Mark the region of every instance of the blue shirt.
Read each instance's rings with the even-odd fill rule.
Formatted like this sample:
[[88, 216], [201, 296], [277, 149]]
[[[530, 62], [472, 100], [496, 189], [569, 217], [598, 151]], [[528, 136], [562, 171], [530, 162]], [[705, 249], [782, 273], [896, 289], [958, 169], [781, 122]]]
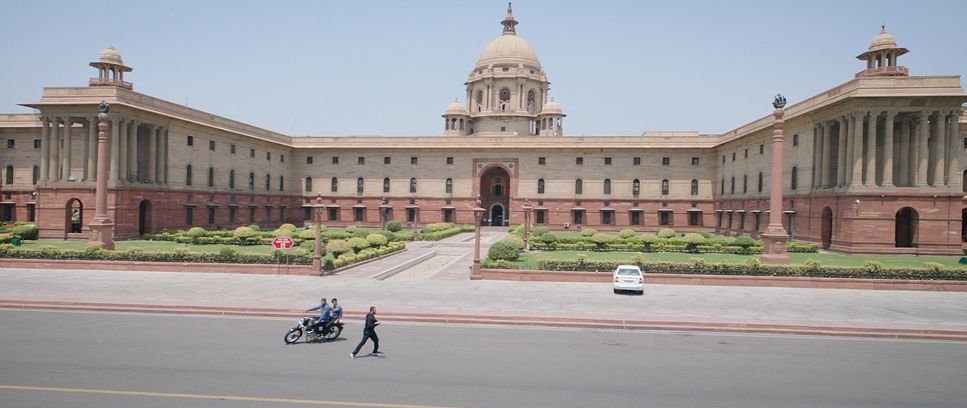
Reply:
[[320, 314], [319, 321], [329, 321], [331, 318], [331, 310], [332, 312], [331, 306], [327, 303], [308, 309], [309, 311], [316, 310], [320, 310]]

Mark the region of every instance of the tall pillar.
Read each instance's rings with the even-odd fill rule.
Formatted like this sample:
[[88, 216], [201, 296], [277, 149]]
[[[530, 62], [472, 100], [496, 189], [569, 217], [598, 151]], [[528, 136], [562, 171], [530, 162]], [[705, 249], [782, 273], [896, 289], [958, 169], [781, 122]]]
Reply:
[[51, 126], [51, 145], [49, 169], [50, 178], [54, 180], [61, 180], [61, 175], [60, 170], [61, 166], [60, 157], [60, 143], [61, 145], [60, 136], [61, 132], [59, 124], [59, 117], [54, 117]]
[[838, 153], [837, 164], [837, 176], [835, 182], [835, 186], [841, 186], [845, 184], [847, 156], [848, 122], [845, 118], [838, 119], [839, 125], [839, 132], [838, 130], [839, 137], [837, 153]]
[[866, 173], [865, 185], [868, 187], [874, 187], [877, 185], [876, 180], [877, 151], [876, 146], [876, 142], [878, 131], [879, 115], [880, 111], [870, 111], [870, 122], [866, 147], [865, 175]]
[[69, 180], [72, 168], [72, 151], [71, 118], [67, 115], [64, 119], [64, 135], [63, 133], [64, 145], [62, 151], [62, 161], [61, 178], [64, 180]]
[[922, 111], [919, 126], [918, 124], [919, 135], [917, 142], [918, 157], [917, 158], [917, 174], [916, 185], [919, 187], [924, 187], [928, 185], [927, 181], [929, 150], [930, 146], [929, 142], [930, 126], [930, 111]]
[[150, 183], [154, 183], [156, 175], [156, 169], [155, 167], [157, 163], [156, 157], [157, 149], [157, 133], [158, 127], [153, 125], [148, 125], [149, 136], [148, 151], [148, 158], [147, 173], [146, 177], [142, 177], [143, 181]]
[[121, 119], [113, 119], [110, 124], [111, 137], [110, 150], [111, 148], [110, 168], [111, 180], [116, 183], [120, 181], [121, 169], [120, 165], [121, 139], [121, 130], [120, 132], [121, 123]]
[[863, 153], [863, 133], [864, 123], [866, 112], [857, 113], [852, 116], [851, 136], [852, 140], [852, 162], [851, 166], [852, 176], [850, 184], [857, 187], [862, 185], [862, 174], [863, 168], [862, 163]]
[[113, 231], [114, 223], [107, 215], [107, 166], [109, 162], [107, 141], [108, 117], [109, 105], [102, 101], [99, 106], [98, 124], [97, 165], [96, 172], [101, 173], [96, 177], [95, 200], [95, 214], [90, 224], [91, 236], [88, 243], [109, 250], [114, 250]]
[[824, 144], [822, 163], [822, 180], [821, 178], [822, 187], [828, 187], [832, 184], [831, 177], [831, 164], [832, 152], [835, 147], [832, 143], [832, 122], [827, 120], [824, 124]]
[[164, 184], [168, 184], [168, 171], [169, 165], [168, 161], [169, 137], [169, 131], [167, 127], [164, 126], [162, 136], [162, 145], [161, 149], [162, 153], [162, 165], [161, 174], [162, 178], [161, 183]]
[[774, 116], [771, 155], [770, 197], [769, 202], [770, 213], [768, 226], [761, 236], [764, 242], [762, 260], [767, 263], [778, 264], [788, 264], [789, 260], [786, 251], [786, 243], [788, 239], [788, 235], [782, 224], [782, 201], [783, 147], [783, 108], [787, 102], [783, 96], [777, 95], [773, 103], [774, 109], [773, 116]]
[[909, 185], [909, 179], [910, 173], [909, 169], [911, 145], [910, 142], [910, 123], [908, 118], [904, 117], [900, 121], [900, 127], [898, 161], [899, 159], [898, 167], [899, 171], [898, 176], [898, 185], [905, 186]]
[[959, 161], [959, 155], [961, 154], [962, 148], [959, 126], [959, 121], [960, 109], [950, 112], [949, 144], [948, 149], [949, 156], [948, 169], [949, 174], [948, 179], [948, 186], [952, 189], [956, 189], [956, 191], [961, 191], [962, 183], [962, 179]]
[[946, 172], [945, 162], [946, 152], [946, 142], [945, 138], [946, 132], [946, 122], [945, 113], [941, 111], [942, 112], [937, 112], [937, 125], [934, 131], [935, 137], [934, 143], [935, 145], [936, 153], [934, 157], [933, 186], [944, 186], [944, 179]]
[[96, 165], [97, 153], [97, 116], [88, 118], [88, 133], [87, 146], [85, 150], [85, 156], [87, 160], [84, 173], [85, 180], [96, 181], [97, 177]]
[[119, 155], [118, 159], [119, 163], [119, 167], [118, 178], [121, 180], [126, 182], [128, 179], [128, 158], [129, 126], [129, 120], [125, 119], [119, 121]]
[[894, 122], [896, 113], [892, 111], [887, 111], [886, 114], [884, 124], [884, 135], [882, 177], [882, 181], [881, 185], [884, 187], [893, 187], [893, 177], [894, 169], [893, 154], [894, 132]]
[[813, 170], [812, 186], [813, 190], [821, 188], [822, 182], [823, 133], [823, 129], [821, 124], [815, 124], [813, 128], [814, 136], [814, 141]]
[[127, 164], [126, 179], [136, 182], [138, 157], [137, 158], [138, 144], [138, 129], [140, 122], [136, 120], [131, 120], [128, 125], [128, 145], [126, 162]]
[[48, 181], [49, 177], [48, 170], [50, 166], [49, 161], [51, 139], [50, 134], [50, 119], [47, 117], [41, 117], [42, 128], [41, 143], [41, 152], [40, 175], [42, 181]]

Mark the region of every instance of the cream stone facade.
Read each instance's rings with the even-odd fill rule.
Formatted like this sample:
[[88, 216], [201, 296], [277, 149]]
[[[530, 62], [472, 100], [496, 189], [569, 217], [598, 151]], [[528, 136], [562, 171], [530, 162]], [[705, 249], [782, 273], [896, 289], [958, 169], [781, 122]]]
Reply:
[[[111, 47], [90, 65], [99, 73], [83, 87], [45, 88], [39, 101], [24, 103], [40, 113], [0, 115], [0, 215], [4, 222], [34, 221], [44, 237], [86, 238], [94, 202], [97, 105], [103, 100], [111, 104], [108, 138], [110, 155], [108, 212], [118, 237], [134, 237], [149, 231], [197, 226], [228, 228], [250, 224], [302, 223], [321, 205], [324, 222], [334, 225], [380, 225], [390, 219], [414, 226], [440, 221], [472, 223], [476, 198], [480, 195], [488, 225], [522, 223], [524, 199], [535, 205], [534, 222], [554, 230], [582, 228], [699, 231], [759, 235], [768, 223], [770, 177], [783, 178], [782, 222], [792, 238], [847, 252], [959, 254], [967, 226], [967, 205], [964, 200], [967, 132], [966, 97], [958, 76], [914, 77], [896, 61], [906, 52], [884, 28], [858, 58], [866, 65], [851, 80], [785, 108], [783, 174], [769, 174], [773, 116], [766, 116], [725, 133], [653, 132], [630, 136], [566, 137], [564, 109], [549, 96], [549, 79], [532, 46], [517, 34], [517, 22], [509, 8], [500, 35], [484, 47], [466, 80], [465, 101], [453, 101], [444, 111], [441, 137], [293, 137], [138, 93], [124, 75], [133, 71]], [[72, 223], [73, 210], [80, 212], [81, 224]]]

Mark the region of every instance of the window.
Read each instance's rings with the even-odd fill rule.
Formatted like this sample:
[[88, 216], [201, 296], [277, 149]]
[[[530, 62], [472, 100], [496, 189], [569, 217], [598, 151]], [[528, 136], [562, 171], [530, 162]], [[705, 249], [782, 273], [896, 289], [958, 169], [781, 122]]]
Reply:
[[610, 210], [602, 210], [601, 213], [601, 224], [606, 225], [610, 225], [614, 223], [614, 211]]
[[603, 190], [603, 194], [608, 195], [612, 194], [611, 193], [611, 180], [609, 179], [605, 179], [604, 181]]
[[745, 229], [745, 223], [746, 213], [742, 212], [744, 213], [739, 213], [739, 223], [738, 230], [742, 231], [743, 230]]
[[743, 194], [747, 193], [748, 189], [747, 188], [747, 175], [743, 175], [743, 181], [742, 192]]
[[187, 142], [186, 142], [188, 146], [193, 146], [193, 136], [189, 135], [187, 137]]
[[417, 165], [418, 163], [418, 158], [416, 157], [411, 157], [410, 160], [410, 164], [413, 165]]
[[792, 169], [791, 174], [791, 188], [792, 190], [796, 190], [798, 186], [798, 169], [795, 165]]
[[696, 226], [700, 225], [699, 223], [700, 217], [700, 213], [695, 211], [692, 211], [688, 213], [688, 224], [691, 226]]
[[535, 223], [538, 224], [545, 224], [546, 222], [546, 210], [535, 210]]
[[540, 194], [544, 194], [545, 192], [545, 180], [542, 178], [538, 180], [537, 185], [537, 193]]
[[361, 156], [360, 155], [357, 159], [357, 164], [360, 165], [364, 165], [365, 163], [365, 157]]
[[271, 152], [266, 152], [266, 159], [267, 161], [271, 161]]
[[281, 175], [279, 177], [279, 191], [284, 191], [284, 177], [285, 176]]
[[724, 195], [724, 191], [725, 183], [724, 177], [721, 181], [720, 188], [720, 194]]
[[215, 224], [215, 207], [208, 207], [207, 210], [207, 222], [210, 226], [211, 225]]
[[453, 209], [448, 208], [444, 208], [446, 209], [443, 209], [443, 222], [453, 223]]
[[576, 179], [575, 184], [575, 194], [582, 194], [583, 190], [583, 181], [580, 179]]
[[389, 193], [390, 191], [390, 179], [388, 178], [384, 178], [383, 181], [383, 193]]
[[634, 179], [632, 185], [632, 192], [634, 196], [638, 196], [640, 192], [640, 180], [638, 179]]
[[233, 168], [231, 171], [230, 169], [229, 180], [229, 187], [230, 189], [234, 189], [235, 187], [235, 172]]
[[746, 149], [748, 148], [744, 149], [744, 158], [748, 158], [748, 149]]
[[339, 158], [338, 156], [335, 156], [331, 157], [331, 164], [339, 164]]
[[793, 236], [795, 228], [795, 214], [791, 213], [788, 216], [787, 226], [788, 236], [791, 237]]
[[314, 160], [313, 156], [307, 156], [306, 159], [305, 163], [308, 164], [313, 164], [313, 160]]
[[630, 224], [633, 225], [640, 225], [641, 223], [641, 212], [639, 211], [632, 211], [629, 213], [630, 217]]
[[264, 182], [264, 185], [265, 191], [270, 191], [270, 175], [268, 174], [266, 174]]
[[690, 190], [690, 194], [694, 196], [699, 194], [698, 193], [699, 184], [697, 179], [692, 179], [691, 181]]
[[313, 188], [312, 184], [313, 180], [311, 177], [307, 177], [305, 180], [305, 192], [310, 192], [314, 189]]
[[964, 148], [967, 148], [967, 138], [964, 138], [963, 141]]
[[660, 211], [659, 214], [659, 222], [661, 226], [667, 226], [672, 225], [672, 213], [669, 211]]
[[236, 216], [237, 208], [233, 207], [229, 207], [229, 221], [228, 219], [229, 224], [236, 224]]
[[761, 214], [757, 212], [757, 213], [754, 214], [754, 231], [757, 232], [760, 230], [761, 220]]
[[353, 208], [354, 217], [354, 221], [364, 221], [364, 219], [365, 209], [360, 207], [357, 207]]
[[5, 176], [5, 183], [9, 185], [14, 183], [14, 170], [13, 166], [8, 166], [6, 167]]
[[34, 139], [33, 142], [33, 146], [36, 150], [37, 149], [41, 148], [41, 140], [39, 139]]
[[[538, 157], [538, 165], [546, 165], [546, 157]], [[965, 146], [967, 146], [967, 138], [965, 138]]]
[[250, 224], [254, 224], [255, 222], [255, 216], [256, 208], [254, 207], [249, 207], [248, 222]]
[[612, 157], [605, 157], [604, 160], [604, 165], [612, 165]]
[[364, 178], [361, 177], [357, 179], [357, 192], [358, 194], [362, 194], [364, 190]]
[[576, 157], [576, 165], [583, 165], [583, 157]]
[[236, 152], [236, 146], [235, 144], [231, 144], [230, 147], [230, 152], [231, 154], [235, 154]]
[[35, 185], [38, 183], [40, 176], [40, 170], [39, 166], [33, 166], [32, 173], [32, 184]]
[[662, 165], [665, 166], [671, 165], [670, 164], [670, 157], [663, 157], [662, 160]]
[[722, 163], [724, 164], [726, 161], [726, 157], [724, 154], [722, 157]]
[[280, 207], [279, 210], [279, 220], [281, 221], [285, 221], [285, 212], [286, 208], [284, 207]]
[[332, 177], [331, 180], [331, 192], [338, 192], [338, 178], [336, 177]]
[[385, 165], [387, 165], [391, 164], [391, 157], [385, 156], [383, 161]]
[[764, 173], [760, 172], [758, 174], [758, 190], [757, 190], [760, 194], [763, 190], [763, 174]]
[[736, 158], [736, 154], [734, 151], [732, 154], [732, 162], [735, 162]]
[[193, 225], [193, 207], [185, 207], [185, 226], [189, 226]]
[[213, 167], [209, 167], [208, 172], [208, 177], [207, 179], [208, 183], [208, 187], [214, 187], [214, 169]]
[[574, 225], [579, 225], [583, 224], [583, 219], [584, 211], [582, 210], [577, 210], [573, 211], [573, 217], [572, 221]]
[[249, 190], [254, 190], [255, 182], [255, 176], [254, 172], [250, 172], [249, 175], [248, 182], [248, 186]]
[[185, 182], [187, 186], [191, 186], [192, 184], [192, 167], [190, 164], [186, 166], [186, 180]]
[[285, 160], [284, 161], [285, 157], [284, 154], [280, 154], [280, 162], [284, 162]]
[[409, 185], [409, 189], [410, 193], [416, 193], [417, 191], [417, 179], [415, 178], [411, 178], [410, 181]]
[[641, 158], [639, 157], [634, 157], [633, 160], [633, 165], [637, 166], [641, 164]]
[[765, 145], [761, 144], [759, 146], [759, 155], [764, 154], [764, 146]]
[[250, 148], [250, 158], [254, 158], [255, 156], [255, 150], [254, 148]]
[[694, 166], [698, 166], [700, 161], [701, 160], [697, 157], [692, 157], [691, 160], [691, 164]]
[[209, 142], [209, 150], [211, 151], [215, 151], [215, 140], [214, 142], [213, 140]]
[[661, 194], [664, 195], [668, 195], [670, 190], [669, 181], [668, 179], [663, 179], [661, 183]]
[[339, 209], [336, 207], [327, 207], [327, 212], [328, 220], [330, 221], [334, 221], [338, 220]]
[[450, 156], [446, 158], [446, 164], [449, 165], [453, 165], [454, 163], [454, 158], [451, 156]]
[[452, 194], [453, 186], [453, 179], [451, 178], [447, 178], [445, 184], [445, 193], [448, 194]]
[[731, 185], [730, 194], [735, 194], [735, 176], [731, 177]]
[[794, 134], [793, 137], [793, 146], [798, 146], [799, 144], [799, 136], [798, 134]]

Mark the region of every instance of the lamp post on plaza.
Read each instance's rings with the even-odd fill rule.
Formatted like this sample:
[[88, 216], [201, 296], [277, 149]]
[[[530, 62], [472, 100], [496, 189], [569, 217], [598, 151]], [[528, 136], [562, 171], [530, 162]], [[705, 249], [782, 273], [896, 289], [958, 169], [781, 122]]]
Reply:
[[783, 152], [783, 109], [786, 104], [786, 99], [780, 94], [775, 97], [773, 104], [774, 112], [773, 133], [771, 151], [770, 209], [769, 224], [762, 236], [764, 243], [763, 254], [761, 258], [763, 262], [774, 264], [788, 264], [789, 260], [786, 251], [786, 243], [788, 239], [788, 235], [782, 224], [782, 184]]
[[316, 200], [316, 205], [314, 206], [315, 218], [315, 231], [314, 236], [315, 240], [314, 244], [313, 265], [313, 269], [318, 272], [322, 271], [321, 256], [321, 218], [322, 198], [321, 194], [318, 194]]
[[525, 247], [524, 248], [525, 251], [529, 251], [529, 229], [531, 212], [533, 208], [532, 207], [529, 199], [525, 199], [523, 206], [524, 218], [523, 239]]
[[107, 144], [107, 138], [106, 133], [108, 125], [109, 104], [103, 100], [98, 107], [98, 140], [96, 169], [97, 173], [97, 179], [95, 188], [95, 214], [89, 226], [91, 230], [91, 236], [88, 244], [109, 250], [114, 250], [113, 231], [114, 223], [107, 215], [107, 173], [110, 160]]
[[480, 262], [480, 247], [481, 219], [486, 210], [481, 207], [482, 202], [480, 197], [478, 194], [475, 204], [476, 206], [472, 209], [474, 217], [475, 225], [474, 256], [471, 271], [471, 280], [477, 280], [481, 279]]

